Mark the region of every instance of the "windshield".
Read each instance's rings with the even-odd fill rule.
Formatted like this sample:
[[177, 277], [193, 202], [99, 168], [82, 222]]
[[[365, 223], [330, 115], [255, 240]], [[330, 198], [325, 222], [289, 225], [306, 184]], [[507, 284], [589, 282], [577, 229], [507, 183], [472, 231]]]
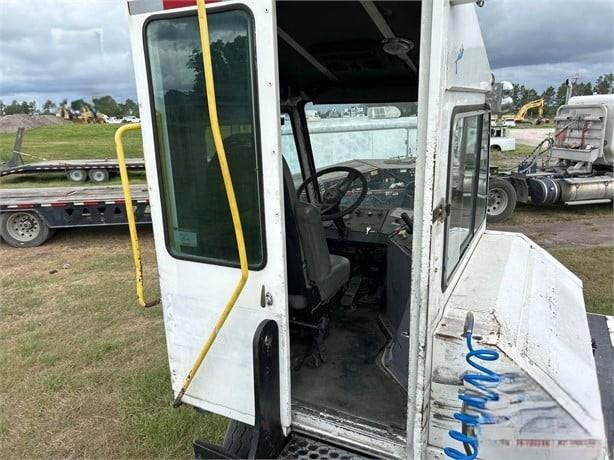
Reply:
[[[359, 170], [367, 179], [368, 193], [361, 206], [391, 209], [399, 207], [413, 208], [417, 124], [417, 103], [386, 104], [308, 104], [305, 108], [315, 167], [318, 171], [333, 166], [348, 166]], [[326, 174], [318, 182], [322, 191], [341, 179], [333, 174]], [[350, 191], [344, 198], [344, 202], [355, 200], [354, 194], [360, 193], [360, 183], [356, 180]]]

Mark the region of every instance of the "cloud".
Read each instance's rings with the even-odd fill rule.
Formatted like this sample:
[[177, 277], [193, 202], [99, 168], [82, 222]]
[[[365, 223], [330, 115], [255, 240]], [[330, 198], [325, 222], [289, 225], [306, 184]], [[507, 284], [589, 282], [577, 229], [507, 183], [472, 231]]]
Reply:
[[48, 98], [54, 100], [84, 98], [89, 99], [109, 93], [120, 99], [136, 97], [135, 86], [129, 45], [127, 8], [125, 0], [106, 0], [82, 2], [71, 0], [44, 1], [40, 0], [2, 0], [0, 7], [0, 96], [4, 101], [15, 99], [37, 100], [39, 104]]
[[583, 81], [594, 81], [600, 74], [614, 72], [614, 2], [610, 0], [488, 0], [478, 13], [491, 66], [499, 80], [505, 79], [524, 84], [542, 90], [550, 84], [556, 85], [579, 72]]
[[[0, 100], [36, 100], [39, 104], [48, 98], [57, 102], [63, 99], [90, 98], [110, 94], [119, 99], [136, 97], [128, 30], [128, 14], [125, 0], [0, 0]], [[488, 0], [478, 12], [490, 61], [498, 79], [507, 79], [542, 90], [549, 84], [557, 84], [579, 72], [583, 81], [593, 81], [601, 74], [614, 71], [614, 0]]]

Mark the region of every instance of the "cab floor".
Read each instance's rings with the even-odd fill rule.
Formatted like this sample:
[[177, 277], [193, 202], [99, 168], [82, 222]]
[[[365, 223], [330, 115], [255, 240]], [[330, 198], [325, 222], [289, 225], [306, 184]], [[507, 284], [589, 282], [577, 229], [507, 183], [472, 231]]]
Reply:
[[406, 417], [406, 392], [378, 366], [377, 361], [381, 351], [387, 343], [387, 337], [380, 328], [377, 321], [378, 309], [373, 305], [363, 305], [352, 311], [338, 307], [331, 312], [330, 332], [324, 343], [324, 361], [317, 369], [304, 365], [292, 373], [292, 397], [305, 403], [327, 408], [353, 416], [405, 431]]

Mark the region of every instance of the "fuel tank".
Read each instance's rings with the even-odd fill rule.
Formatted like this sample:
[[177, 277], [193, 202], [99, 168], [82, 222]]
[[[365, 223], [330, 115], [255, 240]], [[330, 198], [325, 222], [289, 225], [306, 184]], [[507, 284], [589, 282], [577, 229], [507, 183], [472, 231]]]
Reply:
[[531, 198], [532, 203], [538, 205], [547, 205], [563, 203], [571, 203], [579, 201], [584, 201], [601, 200], [605, 199], [614, 200], [614, 175], [601, 175], [603, 176], [572, 178], [564, 178], [536, 177], [528, 179], [529, 194]]

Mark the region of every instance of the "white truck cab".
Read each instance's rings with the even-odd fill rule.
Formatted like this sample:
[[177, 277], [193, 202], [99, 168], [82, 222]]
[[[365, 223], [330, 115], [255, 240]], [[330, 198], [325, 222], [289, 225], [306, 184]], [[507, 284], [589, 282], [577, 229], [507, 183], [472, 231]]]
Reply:
[[[199, 18], [195, 0], [129, 0], [130, 28], [171, 379], [176, 402], [232, 419], [223, 447], [197, 440], [194, 451], [199, 458], [239, 457], [344, 458], [363, 456], [394, 458], [558, 458], [601, 459], [607, 456], [603, 414], [580, 280], [524, 235], [486, 231], [491, 74], [473, 2], [464, 0], [404, 1], [207, 1], [205, 18]], [[400, 111], [417, 102], [417, 155], [400, 155], [396, 149], [373, 151], [371, 138], [358, 130], [350, 148], [336, 149], [334, 139], [314, 149], [308, 129], [312, 122], [325, 129], [327, 113], [359, 116], [375, 106], [395, 106]], [[227, 162], [236, 197], [248, 263], [245, 284], [221, 328], [217, 322], [241, 274], [240, 248], [220, 167]], [[214, 82], [219, 123], [209, 115], [206, 92]], [[294, 144], [281, 149], [282, 123], [292, 128]], [[205, 75], [203, 64], [203, 43], [210, 45], [212, 75]], [[476, 369], [464, 361], [472, 349], [483, 379], [467, 378]], [[213, 134], [219, 126], [225, 154], [216, 149]], [[206, 341], [210, 345], [201, 364], [193, 367]], [[206, 18], [208, 41], [200, 35]]]

